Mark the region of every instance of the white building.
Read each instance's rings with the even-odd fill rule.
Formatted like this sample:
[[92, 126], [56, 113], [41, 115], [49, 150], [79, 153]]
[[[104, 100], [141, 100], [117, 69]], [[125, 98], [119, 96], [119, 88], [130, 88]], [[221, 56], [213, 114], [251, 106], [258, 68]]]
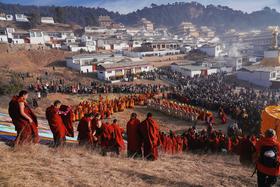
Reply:
[[6, 15], [6, 20], [9, 21], [13, 21], [14, 19], [13, 15]]
[[207, 67], [197, 65], [193, 65], [188, 63], [173, 63], [171, 66], [171, 70], [174, 72], [178, 72], [182, 74], [183, 76], [188, 77], [201, 76], [205, 76], [213, 74], [218, 72], [218, 70], [217, 68]]
[[66, 66], [70, 68], [78, 71], [84, 73], [88, 73], [95, 72], [99, 63], [98, 58], [94, 55], [78, 55], [66, 59]]
[[5, 28], [1, 28], [0, 31], [0, 43], [8, 43], [8, 36]]
[[4, 13], [0, 13], [0, 21], [6, 21], [7, 19], [5, 14]]
[[237, 72], [236, 77], [237, 75], [237, 79], [247, 81], [255, 85], [264, 87], [269, 88], [272, 84], [271, 80], [272, 81], [274, 81], [280, 78], [280, 67], [262, 67], [246, 66], [248, 67], [244, 67], [238, 71]]
[[78, 52], [82, 50], [82, 51], [91, 52], [95, 52], [96, 50], [96, 46], [93, 45], [89, 46], [84, 45], [86, 44], [83, 44], [76, 42], [74, 43], [67, 43], [67, 44], [62, 46], [62, 48], [73, 52]]
[[109, 29], [97, 27], [91, 26], [86, 26], [84, 29], [85, 33], [90, 33], [101, 34], [105, 34], [109, 32]]
[[103, 64], [98, 66], [98, 79], [108, 81], [119, 80], [130, 77], [131, 76], [136, 75], [142, 72], [148, 72], [153, 70], [153, 67], [146, 62], [118, 62], [120, 63]]
[[30, 44], [38, 44], [36, 45], [41, 44], [41, 45], [45, 44], [46, 40], [45, 42], [44, 33], [42, 31], [38, 31], [32, 30], [34, 31], [30, 31]]
[[16, 32], [12, 33], [12, 37], [11, 40], [12, 38], [12, 43], [15, 44], [22, 44], [27, 43], [27, 38], [29, 38], [29, 33], [24, 31], [22, 32]]
[[134, 40], [136, 39], [129, 41], [129, 46], [133, 48], [140, 48], [142, 45], [143, 41], [141, 40]]
[[41, 17], [41, 23], [52, 24], [54, 24], [55, 23], [53, 17]]
[[157, 56], [162, 56], [175, 55], [180, 54], [180, 50], [164, 50], [162, 51], [155, 51], [139, 52], [127, 51], [123, 51], [123, 55], [125, 56], [132, 57], [136, 58], [135, 57], [141, 58], [140, 57]]
[[54, 32], [47, 31], [49, 32], [44, 32], [44, 36], [46, 37], [47, 35], [51, 40], [60, 41], [65, 41], [66, 39], [73, 38], [75, 39], [76, 38], [74, 33], [71, 31], [52, 31]]
[[227, 68], [232, 68], [232, 71], [236, 71], [242, 68], [242, 58], [240, 57], [216, 57], [216, 58], [209, 60], [214, 66], [222, 68], [222, 67]]
[[145, 18], [142, 18], [140, 21], [139, 25], [143, 27], [147, 32], [153, 32], [154, 31], [154, 27], [153, 23]]
[[199, 50], [205, 53], [209, 56], [214, 57], [216, 57], [220, 56], [221, 52], [222, 54], [222, 47], [219, 45], [212, 45], [207, 44], [203, 45], [203, 46], [199, 48]]
[[8, 38], [8, 39], [12, 39], [13, 38], [13, 34], [15, 31], [15, 29], [13, 28], [8, 28], [7, 26], [6, 30]]
[[26, 15], [22, 14], [15, 14], [15, 18], [17, 22], [29, 22], [28, 17]]

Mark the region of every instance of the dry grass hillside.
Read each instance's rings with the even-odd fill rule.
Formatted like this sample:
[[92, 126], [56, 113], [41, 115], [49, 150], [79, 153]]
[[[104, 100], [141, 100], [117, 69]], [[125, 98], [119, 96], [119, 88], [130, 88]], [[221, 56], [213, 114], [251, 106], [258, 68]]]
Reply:
[[233, 156], [211, 155], [213, 156], [187, 154], [176, 156], [161, 155], [159, 160], [154, 162], [150, 162], [142, 160], [136, 160], [125, 158], [125, 154], [119, 157], [111, 156], [103, 157], [97, 152], [84, 149], [86, 148], [70, 147], [55, 149], [40, 145], [34, 146], [28, 146], [20, 148], [11, 148], [5, 145], [0, 145], [0, 153], [0, 186], [91, 186], [186, 186], [204, 186], [208, 187], [213, 186], [232, 186], [236, 187], [241, 186], [255, 186], [256, 177], [251, 178], [252, 168], [242, 167], [239, 163], [237, 157]]
[[74, 54], [66, 51], [51, 49], [47, 49], [43, 50], [39, 47], [26, 45], [24, 46], [17, 46], [13, 45], [1, 44], [0, 47], [0, 67], [10, 69], [14, 71], [21, 72], [32, 72], [36, 71], [41, 70], [49, 66], [56, 65], [60, 62], [65, 60], [66, 57], [73, 55]]

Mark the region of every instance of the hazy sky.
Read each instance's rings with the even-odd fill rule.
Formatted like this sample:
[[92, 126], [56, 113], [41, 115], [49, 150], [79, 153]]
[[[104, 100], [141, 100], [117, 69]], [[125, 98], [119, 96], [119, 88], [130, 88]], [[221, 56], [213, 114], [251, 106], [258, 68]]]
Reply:
[[[70, 5], [94, 7], [102, 7], [106, 8], [110, 10], [118, 11], [122, 13], [125, 13], [148, 6], [152, 3], [160, 4], [164, 4], [176, 2], [189, 2], [189, 0], [0, 0], [0, 2], [7, 3], [31, 4], [34, 5], [60, 5], [58, 6]], [[195, 1], [205, 5], [209, 4], [220, 5], [226, 5], [234, 9], [243, 10], [243, 11], [250, 12], [264, 8], [266, 6], [280, 10], [280, 0], [197, 0]]]

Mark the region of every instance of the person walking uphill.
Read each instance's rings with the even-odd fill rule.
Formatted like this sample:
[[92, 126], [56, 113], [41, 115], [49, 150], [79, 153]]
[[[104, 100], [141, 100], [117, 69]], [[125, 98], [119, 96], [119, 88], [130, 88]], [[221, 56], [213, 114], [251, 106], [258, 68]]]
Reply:
[[137, 117], [137, 114], [132, 112], [130, 120], [128, 121], [126, 129], [127, 129], [127, 151], [128, 157], [142, 157], [141, 143], [140, 134], [140, 121]]
[[153, 119], [152, 118], [152, 113], [148, 113], [147, 116], [147, 118], [141, 123], [140, 127], [141, 137], [143, 142], [144, 152], [144, 156], [147, 160], [151, 160], [152, 161], [157, 160], [158, 156], [158, 146], [160, 145], [159, 126], [155, 120]]
[[36, 115], [35, 115], [27, 104], [28, 92], [24, 90], [23, 90], [21, 91], [20, 91], [18, 96], [14, 96], [10, 102], [9, 105], [9, 114], [12, 119], [13, 124], [15, 125], [15, 129], [17, 132], [17, 136], [14, 144], [16, 145], [28, 143], [38, 143], [39, 141], [38, 128], [38, 123]]
[[48, 121], [50, 128], [53, 134], [54, 144], [55, 147], [57, 147], [64, 144], [66, 140], [67, 129], [66, 128], [63, 122], [61, 115], [61, 111], [59, 110], [62, 104], [59, 100], [58, 100], [54, 102], [54, 104], [46, 109], [46, 117]]
[[277, 176], [279, 176], [280, 172], [279, 164], [280, 158], [280, 144], [277, 140], [276, 136], [276, 132], [272, 129], [268, 129], [265, 133], [265, 137], [258, 141], [256, 145], [257, 161], [256, 163], [258, 187], [269, 187], [274, 185], [277, 181]]

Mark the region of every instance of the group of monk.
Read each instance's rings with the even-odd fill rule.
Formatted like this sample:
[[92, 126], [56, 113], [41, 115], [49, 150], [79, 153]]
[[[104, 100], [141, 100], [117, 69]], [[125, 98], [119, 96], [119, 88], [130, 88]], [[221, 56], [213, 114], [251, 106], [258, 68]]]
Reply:
[[108, 99], [108, 96], [104, 99], [100, 94], [98, 101], [84, 101], [79, 104], [79, 105], [75, 106], [73, 110], [74, 112], [73, 121], [78, 121], [82, 119], [85, 115], [85, 114], [94, 113], [98, 113], [101, 115], [101, 119], [109, 119], [113, 113], [122, 112], [128, 108], [132, 109], [137, 105], [142, 105], [142, 106], [147, 104], [147, 99], [151, 98], [154, 95], [150, 94], [141, 94], [139, 95], [123, 96], [113, 99]]
[[[109, 152], [113, 152], [118, 155], [125, 150], [125, 144], [123, 139], [123, 135], [125, 132], [123, 128], [122, 129], [115, 118], [111, 124], [102, 120], [100, 114], [94, 114], [93, 113], [85, 115], [79, 123], [77, 129], [79, 133], [78, 138], [79, 144], [89, 146], [95, 148], [100, 147], [103, 155], [105, 155]], [[156, 160], [158, 157], [159, 135], [159, 126], [156, 121], [152, 119], [152, 114], [150, 113], [147, 114], [147, 118], [141, 122], [137, 117], [137, 113], [132, 113], [130, 119], [127, 124], [127, 153], [129, 157], [140, 158], [144, 157], [145, 159], [152, 160]]]
[[[84, 114], [77, 127], [78, 135], [78, 141], [80, 145], [85, 145], [93, 148], [100, 146], [103, 154], [107, 155], [107, 152], [114, 152], [118, 154], [125, 150], [125, 144], [123, 139], [124, 129], [119, 126], [115, 118], [112, 123], [105, 122], [101, 117], [100, 110]], [[152, 114], [148, 113], [146, 119], [140, 123], [140, 120], [137, 119], [137, 115], [133, 113], [127, 125], [128, 151], [128, 155], [132, 157], [144, 157], [149, 160], [156, 160], [158, 156], [157, 148], [159, 144], [159, 125], [152, 118]], [[36, 116], [29, 107], [27, 103], [28, 93], [27, 91], [21, 91], [18, 96], [13, 97], [9, 104], [9, 113], [17, 132], [17, 136], [14, 144], [17, 145], [28, 143], [39, 143], [38, 126], [38, 122]], [[65, 144], [66, 140], [66, 136], [74, 137], [73, 120], [74, 113], [71, 108], [65, 105], [62, 105], [61, 101], [57, 100], [51, 106], [46, 109], [46, 117], [53, 135], [54, 147], [57, 147]], [[131, 102], [135, 102], [140, 104], [144, 102], [143, 96], [134, 96], [132, 97], [123, 97], [117, 101], [121, 101], [126, 104], [128, 100], [128, 106], [131, 106]], [[102, 102], [102, 97], [98, 100]]]
[[228, 137], [220, 131], [215, 131], [211, 125], [209, 125], [208, 130], [204, 129], [199, 132], [197, 131], [195, 127], [190, 128], [186, 131], [184, 132], [180, 135], [176, 135], [176, 133], [171, 131], [170, 132], [169, 134], [163, 133], [165, 132], [160, 132], [161, 148], [162, 151], [168, 154], [176, 154], [189, 151], [207, 152], [210, 151], [214, 153], [219, 152], [225, 152], [230, 153], [235, 149], [232, 147], [236, 146], [236, 145], [233, 140], [229, 137]]
[[[144, 157], [149, 160], [156, 160], [158, 157], [158, 148], [168, 154], [176, 154], [188, 151], [206, 151], [219, 152], [221, 151], [240, 154], [241, 161], [247, 160], [250, 150], [254, 150], [251, 145], [255, 145], [256, 138], [241, 137], [234, 135], [227, 137], [220, 131], [215, 131], [210, 123], [207, 128], [198, 133], [195, 127], [191, 128], [181, 135], [176, 135], [175, 131], [168, 134], [159, 131], [159, 126], [153, 118], [151, 113], [148, 113], [146, 119], [140, 123], [136, 113], [132, 113], [130, 119], [127, 123], [126, 129], [127, 139], [127, 153], [129, 157], [140, 158]], [[93, 148], [100, 147], [104, 156], [109, 152], [114, 152], [118, 155], [125, 150], [125, 145], [123, 137], [126, 130], [122, 129], [115, 118], [110, 124], [108, 120], [102, 119], [100, 112], [103, 110], [93, 111], [87, 110], [91, 113], [86, 113], [79, 122], [77, 129], [78, 133], [78, 141], [80, 145], [87, 146]], [[29, 107], [26, 101], [28, 97], [28, 91], [21, 91], [18, 96], [14, 96], [9, 104], [9, 113], [15, 126], [17, 132], [17, 136], [15, 142], [16, 145], [26, 143], [39, 143], [38, 126], [38, 122], [36, 116]], [[74, 131], [72, 121], [74, 113], [72, 109], [57, 100], [54, 104], [46, 109], [46, 117], [53, 135], [54, 143], [55, 147], [63, 145], [66, 140], [66, 136], [74, 137]], [[108, 103], [118, 101], [127, 101], [130, 107], [131, 99], [135, 102], [143, 102], [139, 97], [122, 97], [122, 99], [108, 101]], [[90, 102], [85, 102], [82, 106], [87, 106]], [[102, 98], [98, 99], [103, 102]]]
[[166, 114], [170, 116], [188, 121], [195, 122], [199, 121], [198, 120], [207, 122], [209, 124], [214, 124], [214, 116], [212, 112], [208, 111], [205, 109], [181, 103], [174, 102], [166, 99], [161, 99], [153, 98], [148, 100], [148, 107], [154, 110], [157, 110]]

